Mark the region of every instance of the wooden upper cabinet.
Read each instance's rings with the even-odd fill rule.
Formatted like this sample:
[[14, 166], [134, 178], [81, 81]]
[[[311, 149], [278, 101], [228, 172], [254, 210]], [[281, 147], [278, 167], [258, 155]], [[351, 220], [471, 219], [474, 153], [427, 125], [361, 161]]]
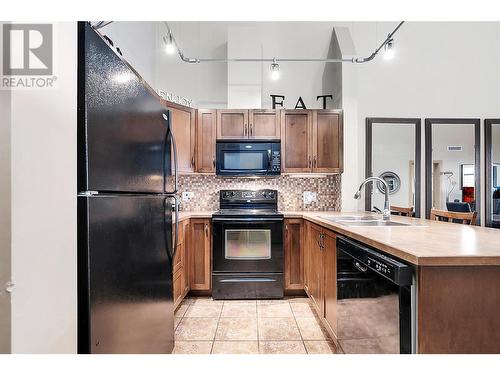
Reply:
[[248, 137], [254, 139], [280, 139], [280, 123], [279, 112], [275, 110], [249, 110], [249, 126]]
[[224, 109], [222, 110], [217, 110], [217, 139], [240, 139], [248, 137], [248, 110], [240, 110]]
[[304, 238], [305, 240], [303, 219], [285, 219], [285, 239], [284, 254], [285, 270], [284, 274], [285, 282], [285, 291], [302, 291], [304, 287]]
[[330, 110], [313, 110], [313, 130], [312, 139], [313, 143], [312, 147], [313, 153], [313, 172], [324, 173], [337, 173], [342, 172], [343, 166], [343, 135], [342, 112]]
[[326, 321], [328, 330], [336, 336], [337, 334], [337, 321], [338, 317], [337, 312], [337, 263], [336, 240], [336, 236], [334, 232], [328, 230], [324, 230], [324, 277], [324, 301], [325, 306], [324, 313], [324, 317]]
[[175, 138], [177, 148], [177, 152], [179, 173], [191, 173], [195, 172], [195, 150], [196, 112], [194, 109], [175, 104], [175, 103], [166, 102], [167, 109], [171, 110], [173, 134]]
[[216, 134], [217, 114], [216, 110], [197, 110], [197, 128], [196, 135], [197, 133], [196, 148], [196, 172], [207, 173], [211, 173], [215, 172], [215, 154]]
[[308, 110], [281, 110], [281, 137], [282, 169], [283, 172], [310, 172], [312, 168], [311, 144], [312, 128], [312, 112]]

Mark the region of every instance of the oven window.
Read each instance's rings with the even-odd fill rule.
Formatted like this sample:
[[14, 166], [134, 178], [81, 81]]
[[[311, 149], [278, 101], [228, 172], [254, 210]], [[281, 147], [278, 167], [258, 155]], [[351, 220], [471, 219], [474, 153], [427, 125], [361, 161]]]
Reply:
[[252, 260], [261, 259], [271, 259], [271, 229], [227, 229], [225, 232], [225, 258], [228, 259]]
[[264, 153], [260, 152], [224, 152], [224, 169], [229, 170], [258, 170], [263, 169], [264, 161]]

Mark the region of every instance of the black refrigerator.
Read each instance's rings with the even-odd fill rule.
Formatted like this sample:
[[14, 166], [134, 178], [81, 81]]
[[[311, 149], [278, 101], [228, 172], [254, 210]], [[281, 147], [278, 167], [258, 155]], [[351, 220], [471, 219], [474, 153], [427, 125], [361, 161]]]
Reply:
[[78, 24], [78, 271], [78, 353], [171, 353], [174, 345], [174, 319], [172, 287], [172, 262], [177, 239], [172, 230], [173, 225], [178, 225], [176, 212], [177, 168], [175, 141], [171, 132], [170, 113], [162, 105], [157, 95], [127, 62], [111, 47], [109, 42], [84, 21]]

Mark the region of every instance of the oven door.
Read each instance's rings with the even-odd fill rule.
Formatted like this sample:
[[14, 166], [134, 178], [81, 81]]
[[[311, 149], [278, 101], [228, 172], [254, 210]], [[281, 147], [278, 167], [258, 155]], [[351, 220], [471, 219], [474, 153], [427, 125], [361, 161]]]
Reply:
[[283, 219], [279, 218], [213, 218], [213, 272], [283, 272]]
[[216, 175], [234, 176], [257, 175], [263, 175], [270, 174], [272, 169], [271, 157], [272, 148], [269, 143], [241, 142], [218, 142], [216, 146]]

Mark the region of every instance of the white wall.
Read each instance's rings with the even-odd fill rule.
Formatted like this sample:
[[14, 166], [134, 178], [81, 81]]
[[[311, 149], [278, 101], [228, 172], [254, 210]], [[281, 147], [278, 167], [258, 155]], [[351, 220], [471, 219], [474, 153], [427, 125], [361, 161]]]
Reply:
[[15, 287], [12, 297], [12, 353], [76, 353], [77, 309], [77, 263], [76, 150], [77, 135], [76, 130], [77, 118], [77, 34], [76, 23], [54, 23], [54, 73], [58, 78], [56, 88], [41, 90], [30, 89], [24, 90], [19, 89], [12, 92], [11, 150], [12, 166], [12, 277]]
[[155, 63], [157, 43], [156, 38], [156, 24], [152, 22], [136, 22], [125, 21], [121, 22], [114, 22], [104, 28], [100, 29], [103, 34], [108, 36], [113, 42], [115, 47], [119, 47], [124, 57], [151, 86], [155, 89], [156, 81], [156, 63]]
[[[227, 108], [227, 91], [228, 69], [226, 63], [190, 64], [181, 61], [177, 55], [169, 55], [165, 53], [162, 37], [167, 34], [167, 27], [162, 23], [157, 23], [156, 54], [156, 61], [157, 70], [154, 88], [189, 98], [193, 101], [192, 106], [196, 108]], [[227, 29], [218, 22], [169, 22], [170, 27], [182, 51], [188, 57], [227, 58]]]
[[[360, 134], [356, 143], [350, 143], [346, 147], [357, 147], [362, 153], [357, 160], [346, 154], [346, 167], [357, 168], [361, 171], [360, 176], [364, 176], [364, 125], [366, 117], [476, 117], [483, 118], [500, 116], [500, 41], [499, 23], [432, 23], [406, 22], [395, 36], [396, 57], [391, 62], [379, 57], [371, 63], [351, 67], [355, 73], [343, 71], [343, 83], [345, 91], [356, 91], [357, 118], [346, 119], [344, 126], [347, 138], [350, 132]], [[395, 27], [397, 23], [339, 23], [350, 29], [356, 54], [365, 56], [369, 55], [381, 40]], [[350, 198], [343, 193], [343, 208]], [[423, 198], [425, 184], [423, 180], [422, 193]], [[363, 208], [364, 204], [360, 201], [358, 208]], [[358, 162], [352, 166], [351, 160]], [[422, 143], [425, 134], [422, 130]], [[422, 198], [422, 211], [425, 202]], [[424, 165], [422, 152], [422, 169]]]

